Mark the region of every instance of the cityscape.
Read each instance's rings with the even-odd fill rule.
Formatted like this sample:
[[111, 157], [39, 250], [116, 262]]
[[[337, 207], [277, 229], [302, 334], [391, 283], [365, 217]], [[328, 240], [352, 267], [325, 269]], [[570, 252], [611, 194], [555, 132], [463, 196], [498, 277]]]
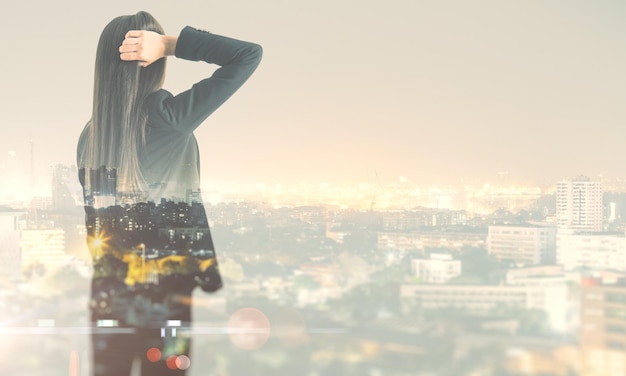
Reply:
[[[402, 178], [390, 186], [377, 181], [346, 187], [327, 183], [287, 185], [258, 183], [208, 186], [201, 190], [225, 288], [216, 294], [193, 293], [194, 326], [164, 328], [164, 335], [193, 337], [192, 356], [183, 363], [192, 374], [413, 375], [614, 375], [626, 373], [626, 191], [624, 181], [582, 175], [564, 178], [547, 187], [518, 186], [508, 183], [506, 174], [498, 174], [497, 181], [477, 187], [422, 187]], [[107, 309], [116, 302], [89, 301], [89, 279], [117, 273], [105, 257], [91, 266], [94, 234], [107, 231], [127, 231], [129, 244], [142, 244], [123, 259], [142, 267], [125, 269], [126, 282], [137, 286], [158, 285], [159, 278], [200, 268], [185, 261], [184, 248], [200, 259], [213, 260], [213, 249], [194, 230], [194, 207], [201, 192], [190, 192], [178, 202], [147, 203], [140, 208], [116, 206], [90, 210], [114, 210], [122, 222], [109, 224], [101, 212], [99, 227], [84, 226], [85, 214], [76, 166], [56, 164], [50, 170], [50, 195], [19, 202], [5, 200], [0, 211], [2, 289], [0, 295], [1, 355], [10, 375], [89, 374], [88, 304]]]
[[[160, 361], [191, 376], [289, 375], [428, 376], [626, 375], [626, 176], [622, 167], [626, 92], [624, 24], [626, 9], [624, 2], [562, 1], [461, 1], [169, 2], [112, 0], [95, 4], [70, 0], [66, 2], [11, 2], [1, 14], [5, 35], [2, 118], [8, 133], [0, 142], [0, 369], [4, 376], [89, 376], [95, 371], [92, 349], [104, 349], [108, 334], [134, 335], [153, 323], [164, 340], [142, 356], [143, 364]], [[76, 166], [76, 143], [94, 109], [94, 53], [104, 26], [117, 16], [148, 10], [172, 37], [188, 26], [263, 46], [263, 61], [247, 83], [193, 132], [201, 154], [198, 179], [190, 186], [182, 178], [157, 179], [146, 202], [118, 201], [113, 171], [100, 171], [99, 189], [83, 192]], [[163, 88], [175, 96], [212, 75], [219, 66], [169, 57]], [[221, 289], [211, 292], [201, 288], [218, 278]], [[139, 376], [140, 363], [136, 360], [129, 376]]]

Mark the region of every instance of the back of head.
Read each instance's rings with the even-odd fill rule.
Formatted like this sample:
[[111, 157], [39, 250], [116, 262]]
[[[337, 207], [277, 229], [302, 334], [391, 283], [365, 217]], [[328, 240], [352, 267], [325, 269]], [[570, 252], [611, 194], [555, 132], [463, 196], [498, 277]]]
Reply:
[[95, 69], [93, 106], [88, 139], [82, 154], [83, 167], [95, 169], [104, 166], [117, 170], [118, 191], [132, 192], [141, 190], [144, 184], [138, 160], [138, 151], [145, 136], [146, 117], [143, 111], [143, 103], [147, 96], [161, 88], [165, 71], [165, 59], [161, 59], [145, 67], [140, 67], [136, 61], [124, 61], [120, 59], [119, 49], [128, 30], [148, 30], [163, 34], [163, 29], [154, 17], [148, 13], [143, 11], [133, 15], [119, 16], [106, 25], [100, 37], [97, 49]]
[[147, 67], [141, 68], [136, 62], [120, 60], [119, 48], [124, 40], [127, 32], [131, 30], [146, 30], [164, 34], [162, 27], [154, 17], [148, 13], [143, 11], [133, 15], [119, 16], [111, 21], [104, 29], [100, 37], [97, 49], [96, 58], [94, 95], [125, 94], [130, 96], [144, 92], [149, 93], [158, 89], [162, 81], [165, 68], [165, 59], [160, 59]]

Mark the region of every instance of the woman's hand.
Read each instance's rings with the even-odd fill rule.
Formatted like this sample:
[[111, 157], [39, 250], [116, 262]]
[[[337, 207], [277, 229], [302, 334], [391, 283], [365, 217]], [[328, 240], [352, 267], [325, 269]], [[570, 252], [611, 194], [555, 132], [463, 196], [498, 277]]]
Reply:
[[173, 55], [174, 53], [177, 38], [169, 36], [162, 35], [155, 32], [143, 30], [131, 30], [126, 34], [123, 42], [119, 49], [120, 55], [120, 59], [126, 61], [138, 61], [140, 66], [145, 67], [151, 64], [159, 59], [169, 55]]

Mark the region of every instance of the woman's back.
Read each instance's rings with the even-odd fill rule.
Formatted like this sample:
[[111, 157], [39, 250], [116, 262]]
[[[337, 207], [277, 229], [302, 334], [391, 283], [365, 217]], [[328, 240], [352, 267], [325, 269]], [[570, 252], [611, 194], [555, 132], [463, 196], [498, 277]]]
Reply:
[[[141, 357], [146, 375], [171, 374], [165, 361], [174, 356], [187, 356], [190, 338], [184, 336], [164, 337], [162, 330], [172, 319], [187, 326], [191, 319], [191, 291], [198, 286], [210, 293], [222, 287], [215, 251], [201, 194], [199, 149], [193, 131], [237, 90], [256, 69], [262, 54], [260, 46], [187, 27], [176, 37], [164, 35], [158, 23], [148, 13], [140, 12], [136, 15], [119, 17], [107, 25], [99, 43], [92, 117], [80, 136], [77, 151], [80, 181], [83, 186], [87, 243], [93, 259], [92, 297], [90, 301], [92, 320], [95, 326], [135, 328], [131, 337], [118, 332], [98, 329], [94, 333], [94, 369], [97, 375], [128, 375], [133, 356]], [[184, 92], [174, 95], [161, 88], [165, 65], [164, 57], [169, 55], [188, 60], [212, 63], [220, 66], [211, 76], [200, 81]], [[158, 349], [159, 359], [145, 360], [146, 350]]]
[[[129, 267], [123, 282], [127, 285], [158, 281], [172, 272], [182, 286], [197, 284], [207, 291], [213, 291], [221, 287], [215, 254], [201, 195], [199, 150], [193, 131], [243, 84], [255, 69], [262, 57], [259, 45], [232, 39], [187, 27], [180, 32], [174, 52], [177, 57], [194, 61], [200, 60], [221, 65], [210, 77], [200, 81], [187, 91], [174, 95], [163, 89], [156, 90], [142, 101], [140, 110], [145, 121], [141, 140], [136, 146], [137, 171], [142, 180], [141, 189], [127, 190], [120, 189], [120, 181], [129, 176], [121, 167], [89, 163], [90, 149], [95, 148], [93, 134], [97, 125], [92, 122], [85, 127], [78, 144], [78, 164], [81, 169], [81, 181], [84, 187], [89, 243], [96, 266], [103, 252], [112, 254]], [[166, 261], [171, 267], [175, 262], [187, 268], [161, 268]], [[142, 262], [137, 262], [132, 254], [138, 254], [141, 249]], [[123, 167], [125, 160], [121, 156], [118, 164]], [[107, 223], [101, 217], [112, 218]], [[107, 244], [102, 241], [102, 236], [107, 238]], [[116, 276], [124, 273], [110, 272]], [[109, 247], [105, 252], [103, 244]]]

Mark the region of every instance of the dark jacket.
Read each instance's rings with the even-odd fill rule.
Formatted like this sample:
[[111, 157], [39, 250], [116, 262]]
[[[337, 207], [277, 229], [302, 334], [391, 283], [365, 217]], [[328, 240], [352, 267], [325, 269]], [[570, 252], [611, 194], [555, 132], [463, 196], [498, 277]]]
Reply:
[[[162, 89], [150, 95], [145, 102], [147, 121], [146, 143], [139, 150], [140, 167], [148, 188], [145, 201], [121, 204], [116, 199], [116, 172], [114, 168], [87, 169], [81, 157], [85, 148], [89, 125], [83, 130], [78, 143], [78, 156], [79, 178], [83, 186], [88, 244], [94, 260], [94, 276], [92, 305], [94, 317], [119, 319], [133, 325], [150, 320], [176, 317], [176, 306], [167, 302], [171, 293], [188, 295], [196, 285], [209, 292], [221, 288], [222, 284], [207, 218], [200, 194], [200, 167], [198, 146], [193, 131], [237, 90], [252, 74], [260, 62], [262, 50], [259, 45], [213, 34], [186, 26], [179, 35], [175, 52], [175, 57], [195, 61], [202, 61], [220, 66], [210, 77], [196, 83], [188, 90], [176, 95]], [[135, 311], [150, 312], [152, 318], [138, 317]], [[151, 308], [145, 307], [147, 301], [153, 303]]]

